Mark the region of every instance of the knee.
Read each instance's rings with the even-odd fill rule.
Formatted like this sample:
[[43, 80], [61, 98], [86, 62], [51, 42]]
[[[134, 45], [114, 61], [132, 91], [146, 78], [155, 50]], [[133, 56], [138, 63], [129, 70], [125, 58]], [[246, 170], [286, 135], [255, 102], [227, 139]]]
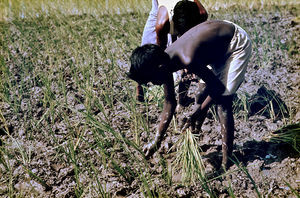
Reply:
[[232, 109], [233, 99], [233, 95], [228, 95], [230, 96], [223, 96], [220, 98], [220, 102], [218, 104], [218, 109], [222, 110], [227, 111], [231, 109]]

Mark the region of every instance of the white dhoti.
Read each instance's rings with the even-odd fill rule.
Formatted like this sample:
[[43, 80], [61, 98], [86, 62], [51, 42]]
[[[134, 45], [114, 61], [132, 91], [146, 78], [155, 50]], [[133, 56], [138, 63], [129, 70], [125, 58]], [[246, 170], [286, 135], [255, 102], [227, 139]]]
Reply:
[[223, 95], [231, 95], [235, 93], [241, 84], [244, 80], [247, 67], [251, 54], [252, 48], [251, 41], [247, 33], [239, 26], [229, 21], [224, 21], [235, 25], [235, 31], [227, 52], [228, 57], [224, 65], [219, 65], [217, 66], [211, 65], [214, 73], [223, 83], [226, 89]]

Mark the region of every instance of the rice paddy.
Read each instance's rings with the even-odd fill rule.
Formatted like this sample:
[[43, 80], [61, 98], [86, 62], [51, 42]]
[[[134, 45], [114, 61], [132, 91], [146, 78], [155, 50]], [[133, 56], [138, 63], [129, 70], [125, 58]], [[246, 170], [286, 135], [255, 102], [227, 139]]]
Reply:
[[[0, 197], [179, 197], [241, 197], [246, 195], [250, 197], [264, 197], [299, 196], [299, 182], [297, 178], [297, 171], [299, 166], [298, 129], [286, 130], [291, 126], [299, 126], [297, 115], [299, 111], [298, 82], [299, 42], [297, 20], [300, 3], [294, 0], [284, 1], [279, 0], [259, 1], [201, 1], [208, 11], [210, 19], [226, 19], [239, 24], [251, 35], [254, 49], [245, 81], [238, 93], [234, 105], [236, 135], [234, 151], [237, 157], [229, 171], [221, 173], [215, 177], [208, 177], [208, 169], [215, 173], [220, 159], [220, 138], [217, 116], [212, 108], [200, 134], [196, 138], [190, 133], [183, 135], [176, 127], [177, 114], [169, 128], [161, 149], [150, 160], [146, 160], [142, 150], [143, 145], [152, 140], [163, 104], [162, 87], [144, 87], [147, 97], [144, 103], [137, 102], [135, 96], [135, 83], [125, 77], [129, 67], [129, 57], [133, 49], [139, 45], [144, 25], [151, 6], [151, 1], [132, 0], [126, 1], [100, 1], [92, 0], [82, 1], [68, 0], [64, 1], [2, 0], [0, 4], [0, 186]], [[271, 139], [265, 139], [279, 129], [283, 132]], [[264, 85], [267, 89], [262, 94], [258, 91]]]

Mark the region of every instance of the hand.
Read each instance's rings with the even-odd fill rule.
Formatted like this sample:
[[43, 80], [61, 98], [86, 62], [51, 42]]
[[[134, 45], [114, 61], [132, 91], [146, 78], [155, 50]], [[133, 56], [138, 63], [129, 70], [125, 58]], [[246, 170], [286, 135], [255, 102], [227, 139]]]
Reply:
[[180, 119], [179, 124], [179, 128], [180, 126], [181, 131], [184, 131], [189, 128], [191, 129], [192, 133], [195, 133], [201, 131], [201, 128], [205, 118], [205, 116], [204, 114], [200, 114], [198, 117], [194, 114], [183, 117], [183, 118]]
[[154, 140], [144, 146], [143, 149], [143, 151], [145, 154], [146, 159], [148, 159], [158, 150], [159, 146], [159, 142], [158, 140]]
[[191, 97], [187, 96], [183, 97], [181, 97], [179, 102], [179, 106], [180, 105], [183, 107], [187, 107], [191, 104], [195, 102], [195, 99]]
[[191, 127], [191, 130], [194, 131], [195, 127], [196, 119], [193, 119], [193, 116], [188, 116], [181, 119], [181, 121], [180, 126], [182, 131], [184, 131]]

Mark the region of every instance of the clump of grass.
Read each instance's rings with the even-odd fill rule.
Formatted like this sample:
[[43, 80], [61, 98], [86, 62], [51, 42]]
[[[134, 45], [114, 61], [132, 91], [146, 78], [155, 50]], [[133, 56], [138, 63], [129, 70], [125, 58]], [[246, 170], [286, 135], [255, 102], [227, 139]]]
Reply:
[[243, 117], [244, 121], [248, 120], [249, 116], [258, 115], [262, 115], [268, 118], [270, 118], [274, 121], [281, 118], [285, 123], [289, 116], [290, 112], [289, 108], [281, 98], [282, 97], [273, 90], [268, 89], [264, 86], [261, 86], [254, 95], [250, 95], [246, 92], [239, 93], [234, 99], [233, 104], [233, 109], [234, 113], [238, 115], [239, 117]]
[[271, 134], [267, 139], [269, 139], [270, 142], [279, 143], [286, 143], [292, 146], [296, 151], [300, 153], [300, 123], [295, 123], [297, 124], [291, 124], [284, 126]]
[[242, 117], [244, 121], [247, 121], [249, 117], [249, 113], [250, 105], [248, 101], [250, 97], [250, 96], [247, 92], [243, 92], [236, 95], [238, 96], [234, 98], [233, 105], [233, 112], [239, 116], [237, 117]]
[[181, 137], [177, 143], [178, 146], [177, 150], [177, 154], [175, 162], [175, 167], [180, 167], [182, 172], [182, 179], [183, 183], [195, 183], [196, 180], [199, 179], [199, 175], [204, 175], [205, 173], [205, 169], [202, 158], [197, 145], [195, 134], [192, 133], [190, 129], [188, 129], [183, 133], [182, 133]]
[[201, 149], [198, 147], [196, 138], [197, 138], [195, 134], [193, 134], [191, 130], [187, 129], [182, 134], [180, 138], [177, 143], [178, 144], [173, 145], [178, 147], [177, 151], [177, 155], [175, 160], [173, 166], [181, 169], [182, 178], [182, 182], [186, 185], [190, 185], [191, 184], [195, 185], [197, 181], [200, 181], [200, 184], [206, 193], [211, 197], [216, 197], [209, 183], [209, 179], [207, 177], [205, 173], [205, 167], [202, 158], [201, 153]]

